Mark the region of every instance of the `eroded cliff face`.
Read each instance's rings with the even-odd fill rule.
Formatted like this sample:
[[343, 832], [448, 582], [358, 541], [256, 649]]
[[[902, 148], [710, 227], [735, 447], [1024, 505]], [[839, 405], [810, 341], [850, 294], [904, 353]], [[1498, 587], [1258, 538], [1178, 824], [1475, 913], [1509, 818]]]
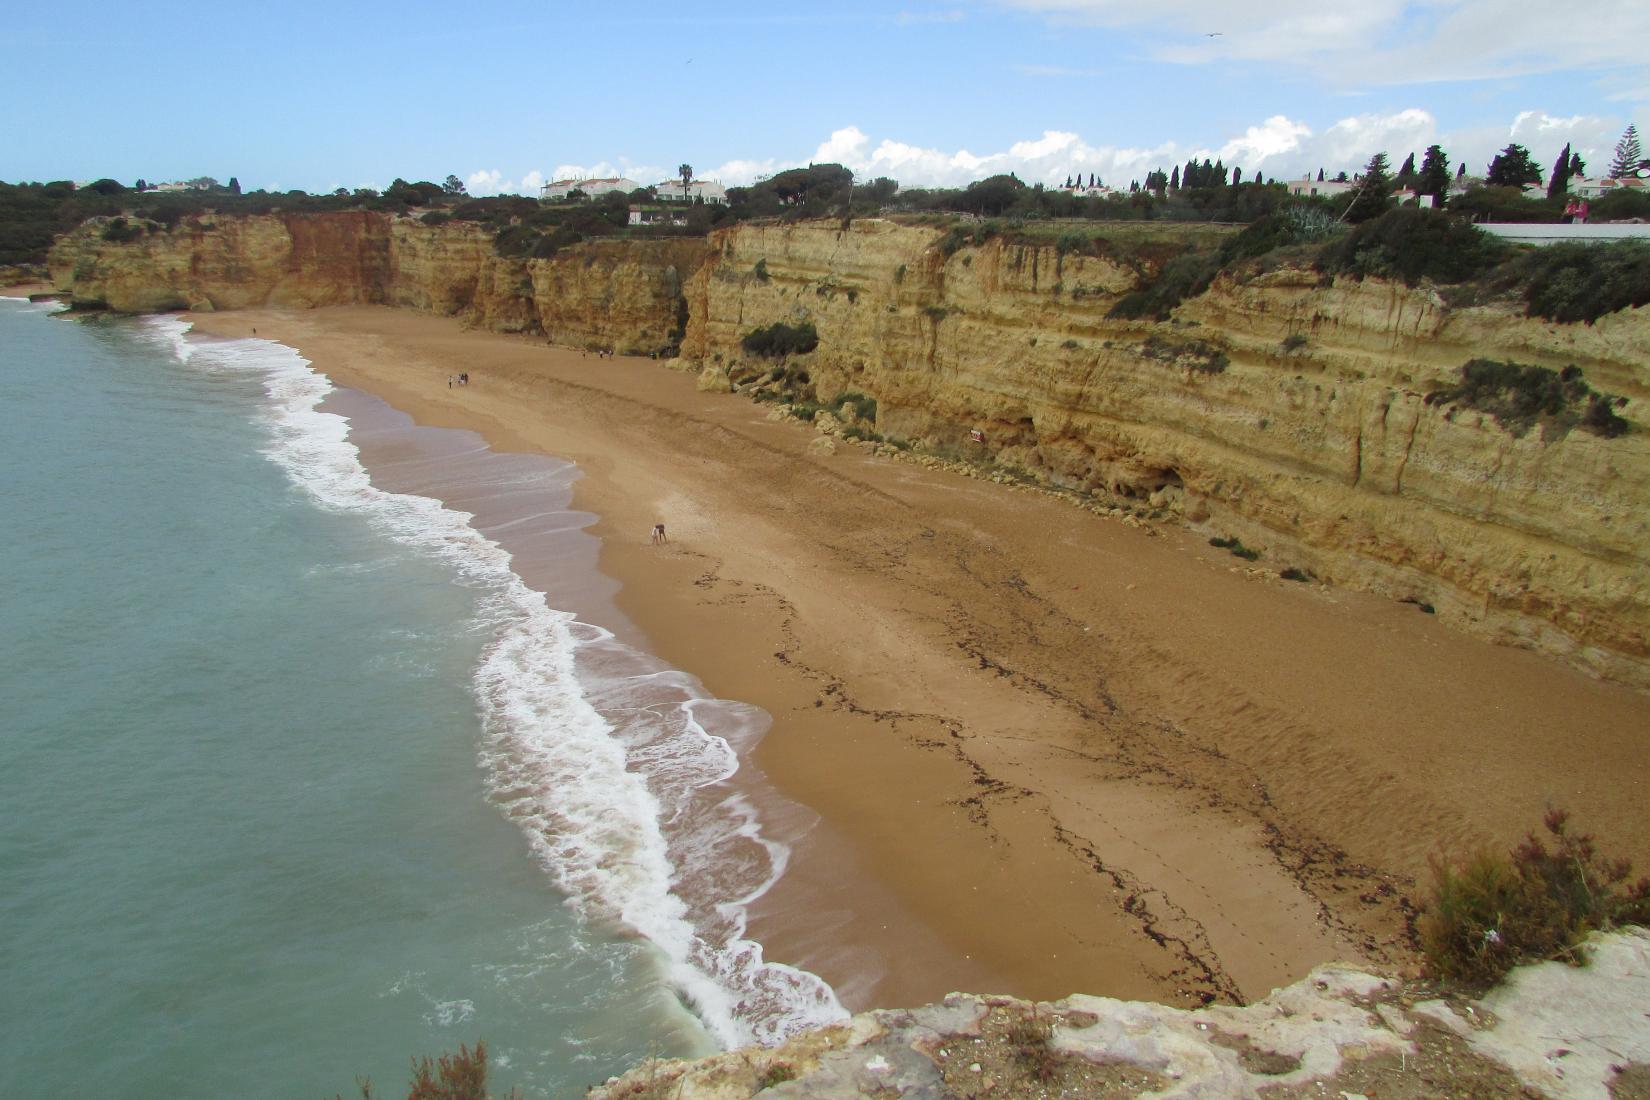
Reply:
[[366, 212], [339, 213], [191, 219], [123, 243], [104, 240], [105, 222], [93, 220], [56, 242], [49, 261], [53, 280], [78, 302], [129, 312], [379, 304], [451, 315], [491, 331], [543, 334], [558, 342], [645, 355], [676, 347], [685, 323], [681, 287], [708, 251], [704, 240], [598, 241], [569, 248], [546, 260], [495, 256], [492, 231], [466, 221], [428, 227], [416, 219]]
[[[878, 398], [877, 430], [1020, 468], [1060, 487], [1131, 497], [1263, 552], [1263, 563], [1433, 606], [1456, 625], [1553, 652], [1602, 674], [1650, 686], [1650, 437], [1643, 414], [1650, 376], [1641, 355], [1650, 344], [1650, 309], [1612, 315], [1591, 326], [1555, 326], [1491, 308], [1449, 310], [1434, 292], [1370, 280], [1321, 286], [1315, 273], [1286, 268], [1240, 283], [1224, 277], [1165, 323], [1108, 321], [1105, 314], [1142, 278], [1131, 265], [998, 240], [945, 253], [938, 230], [874, 223], [740, 228], [716, 236], [716, 254], [689, 289], [693, 309], [683, 353], [715, 363], [737, 362], [743, 333], [776, 321], [815, 323], [821, 344], [808, 363], [821, 398], [852, 389]], [[1561, 368], [1575, 363], [1595, 389], [1622, 396], [1635, 430], [1614, 440], [1586, 433], [1514, 435], [1485, 414], [1426, 404], [1425, 394], [1479, 356]]]
[[[206, 219], [114, 245], [94, 222], [61, 240], [52, 254], [53, 279], [77, 298], [128, 310], [379, 303], [449, 314], [492, 330], [543, 334], [557, 342], [646, 353], [677, 346], [688, 360], [725, 369], [741, 362], [743, 336], [772, 322], [813, 322], [821, 344], [800, 361], [820, 398], [855, 390], [878, 399], [876, 431], [965, 457], [1011, 465], [1061, 488], [1128, 498], [1262, 551], [1262, 564], [1429, 605], [1458, 626], [1552, 652], [1602, 674], [1650, 687], [1650, 418], [1645, 417], [1650, 310], [1623, 311], [1589, 326], [1549, 325], [1500, 308], [1448, 309], [1435, 292], [1373, 281], [1321, 285], [1315, 274], [1286, 268], [1241, 281], [1224, 277], [1164, 323], [1108, 321], [1108, 310], [1150, 275], [1150, 263], [1002, 241], [948, 248], [943, 230], [881, 221], [738, 226], [705, 240], [596, 241], [539, 261], [496, 257], [488, 230], [460, 222], [437, 227], [375, 213]], [[1513, 434], [1482, 413], [1426, 404], [1425, 395], [1475, 356], [1581, 369], [1593, 388], [1624, 397], [1633, 430], [1614, 440], [1582, 432]]]

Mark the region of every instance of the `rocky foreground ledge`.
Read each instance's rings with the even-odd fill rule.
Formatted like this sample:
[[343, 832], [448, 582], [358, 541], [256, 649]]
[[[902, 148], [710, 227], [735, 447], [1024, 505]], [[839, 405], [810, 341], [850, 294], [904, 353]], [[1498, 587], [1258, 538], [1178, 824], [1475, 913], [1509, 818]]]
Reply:
[[652, 1061], [590, 1090], [592, 1100], [653, 1097], [686, 1100], [763, 1097], [981, 1097], [1346, 1098], [1498, 1097], [1611, 1098], [1650, 1097], [1650, 932], [1635, 930], [1594, 937], [1586, 967], [1549, 963], [1523, 968], [1481, 1000], [1442, 996], [1433, 988], [1328, 965], [1251, 1006], [1187, 1009], [1079, 995], [1048, 1004], [957, 993], [919, 1010], [863, 1012], [847, 1023], [799, 1035], [776, 1049], [746, 1048], [691, 1062]]

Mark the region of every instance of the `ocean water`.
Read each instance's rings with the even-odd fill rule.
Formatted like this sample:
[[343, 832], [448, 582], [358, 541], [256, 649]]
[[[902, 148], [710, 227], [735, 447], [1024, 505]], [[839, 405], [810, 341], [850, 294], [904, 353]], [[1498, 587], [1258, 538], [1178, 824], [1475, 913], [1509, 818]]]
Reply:
[[[794, 821], [764, 820], [736, 781], [737, 754], [767, 727], [761, 711], [707, 696], [694, 680], [555, 606], [557, 592], [600, 590], [586, 518], [567, 510], [574, 470], [554, 460], [493, 454], [467, 433], [416, 428], [365, 395], [336, 391], [293, 351], [264, 341], [199, 339], [173, 318], [62, 321], [43, 307], [0, 298], [0, 515], [0, 694], [0, 1096], [331, 1096], [369, 1075], [387, 1096], [405, 1084], [409, 1057], [486, 1040], [497, 1084], [535, 1095], [572, 1095], [650, 1055], [688, 1055], [841, 1017], [834, 993], [812, 974], [768, 962], [744, 933], [744, 909], [783, 872]], [[529, 588], [512, 564], [533, 558], [542, 580]]]

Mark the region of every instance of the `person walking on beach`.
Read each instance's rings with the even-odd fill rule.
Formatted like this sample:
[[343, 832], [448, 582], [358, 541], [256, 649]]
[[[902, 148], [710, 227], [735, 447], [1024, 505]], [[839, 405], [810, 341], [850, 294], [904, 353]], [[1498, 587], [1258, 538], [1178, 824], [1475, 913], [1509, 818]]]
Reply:
[[657, 545], [668, 543], [665, 526], [663, 523], [657, 523], [652, 527], [651, 538], [652, 544]]

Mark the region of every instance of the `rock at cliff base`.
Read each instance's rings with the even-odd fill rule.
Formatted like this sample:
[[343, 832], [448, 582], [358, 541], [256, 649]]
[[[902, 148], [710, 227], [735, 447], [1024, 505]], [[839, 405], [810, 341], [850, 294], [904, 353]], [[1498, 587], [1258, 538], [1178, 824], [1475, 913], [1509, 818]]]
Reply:
[[733, 388], [731, 381], [725, 371], [713, 365], [707, 365], [700, 373], [695, 387], [701, 392], [714, 393], [731, 393]]
[[834, 439], [828, 436], [822, 435], [809, 442], [807, 449], [810, 454], [823, 456], [837, 453], [837, 445]]

